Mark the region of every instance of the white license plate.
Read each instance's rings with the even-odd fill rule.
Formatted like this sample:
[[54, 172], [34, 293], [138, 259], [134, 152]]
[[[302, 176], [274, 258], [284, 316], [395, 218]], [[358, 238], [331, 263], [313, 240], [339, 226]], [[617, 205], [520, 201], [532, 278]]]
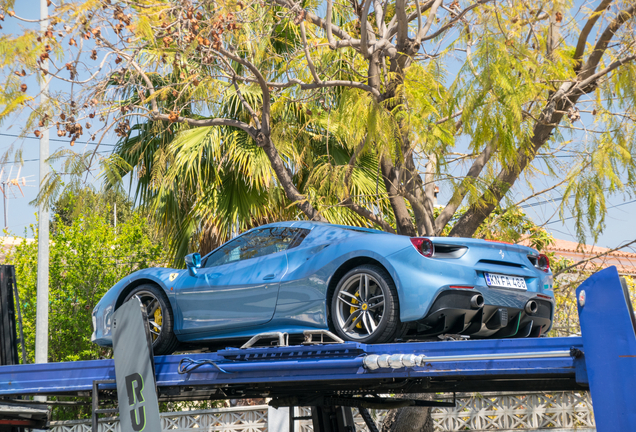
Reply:
[[524, 278], [520, 277], [511, 276], [498, 274], [485, 273], [485, 277], [487, 285], [493, 287], [500, 287], [518, 289], [523, 290], [527, 290], [527, 287]]

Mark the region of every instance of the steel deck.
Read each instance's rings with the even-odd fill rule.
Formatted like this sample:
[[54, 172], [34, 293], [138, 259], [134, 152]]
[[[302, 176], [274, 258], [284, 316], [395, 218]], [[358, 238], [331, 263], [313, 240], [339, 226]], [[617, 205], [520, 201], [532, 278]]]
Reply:
[[[236, 349], [228, 349], [209, 354], [192, 354], [155, 357], [157, 383], [161, 396], [184, 394], [193, 390], [210, 391], [210, 396], [219, 397], [224, 393], [232, 396], [261, 397], [285, 394], [302, 394], [310, 390], [356, 392], [362, 388], [371, 391], [389, 390], [396, 391], [413, 387], [437, 391], [471, 391], [478, 388], [482, 391], [503, 390], [537, 390], [544, 389], [565, 390], [588, 389], [583, 358], [575, 359], [570, 354], [571, 348], [583, 350], [583, 340], [578, 338], [515, 339], [429, 342], [371, 345], [352, 343], [312, 346]], [[31, 394], [78, 394], [92, 389], [93, 381], [116, 379], [113, 360], [86, 361], [8, 366], [0, 368], [0, 395]], [[370, 370], [362, 366], [364, 355], [411, 354], [427, 356], [421, 367]], [[196, 361], [212, 361], [227, 373], [221, 372], [211, 364], [204, 364], [191, 372], [183, 374], [178, 373], [179, 363], [188, 360]], [[466, 353], [473, 355], [498, 356], [523, 353], [527, 358], [462, 360]], [[543, 355], [559, 355], [544, 359]], [[177, 391], [185, 386], [187, 391]], [[455, 359], [444, 359], [455, 355]]]

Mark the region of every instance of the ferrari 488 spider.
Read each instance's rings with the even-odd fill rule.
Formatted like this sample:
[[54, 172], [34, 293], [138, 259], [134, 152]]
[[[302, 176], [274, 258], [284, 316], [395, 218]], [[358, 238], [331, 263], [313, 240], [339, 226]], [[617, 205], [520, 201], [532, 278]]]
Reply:
[[103, 346], [111, 346], [112, 314], [120, 305], [136, 296], [146, 308], [155, 354], [169, 354], [180, 346], [234, 344], [263, 332], [286, 332], [293, 338], [308, 330], [330, 330], [345, 340], [367, 343], [377, 343], [430, 338], [445, 334], [464, 335], [476, 338], [539, 337], [550, 329], [555, 306], [548, 258], [529, 247], [465, 238], [439, 237], [413, 238], [362, 228], [296, 221], [271, 224], [249, 230], [203, 257], [196, 253], [186, 256], [186, 270], [151, 268], [138, 271], [121, 280], [108, 291], [93, 311], [93, 341]]

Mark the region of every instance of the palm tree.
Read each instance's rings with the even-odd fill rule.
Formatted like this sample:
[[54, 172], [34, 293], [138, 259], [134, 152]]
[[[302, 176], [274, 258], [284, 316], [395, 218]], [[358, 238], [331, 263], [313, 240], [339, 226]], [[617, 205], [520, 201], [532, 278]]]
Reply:
[[[176, 264], [180, 263], [184, 255], [193, 250], [208, 251], [223, 243], [235, 233], [265, 223], [282, 220], [300, 219], [305, 217], [286, 197], [275, 176], [265, 153], [245, 131], [229, 126], [188, 128], [185, 124], [147, 119], [126, 130], [113, 153], [105, 162], [107, 184], [120, 187], [123, 178], [127, 176], [136, 201], [148, 210], [167, 240]], [[395, 130], [388, 116], [378, 119], [383, 111], [356, 92], [339, 90], [330, 92], [318, 91], [310, 100], [297, 100], [292, 89], [281, 94], [273, 103], [272, 116], [275, 120], [272, 135], [298, 190], [332, 223], [370, 227], [370, 221], [355, 212], [351, 208], [372, 208], [381, 212], [384, 218], [377, 227], [385, 228], [393, 223], [393, 216], [380, 175], [378, 142], [391, 143]], [[219, 93], [220, 82], [203, 77], [180, 89], [165, 93], [158, 102], [166, 107], [178, 107], [180, 114], [192, 116], [192, 112], [207, 112], [211, 115], [249, 122], [251, 117], [245, 105], [260, 106], [260, 87], [249, 83], [237, 83]], [[260, 51], [290, 54], [300, 49], [300, 38], [292, 26], [274, 27], [272, 36], [249, 53], [254, 59]], [[158, 88], [171, 88], [172, 83], [183, 83], [183, 76], [189, 76], [188, 64], [176, 63], [169, 76], [149, 75]], [[132, 85], [120, 87], [123, 107], [137, 105], [149, 94], [139, 94], [139, 89]], [[327, 53], [324, 61], [340, 65], [338, 78], [351, 79], [351, 60]], [[273, 57], [262, 55], [263, 69], [277, 73]], [[191, 69], [201, 70], [201, 64]]]

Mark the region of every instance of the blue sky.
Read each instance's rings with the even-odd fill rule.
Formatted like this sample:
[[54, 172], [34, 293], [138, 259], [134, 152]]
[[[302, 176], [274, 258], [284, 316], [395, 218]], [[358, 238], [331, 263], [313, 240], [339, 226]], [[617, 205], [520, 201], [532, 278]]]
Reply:
[[[12, 146], [22, 148], [24, 163], [21, 170], [21, 177], [26, 176], [29, 181], [27, 187], [23, 187], [24, 197], [16, 187], [8, 195], [8, 230], [15, 235], [23, 235], [30, 224], [35, 224], [37, 208], [29, 204], [37, 195], [38, 175], [39, 140], [32, 135], [27, 139], [19, 139], [11, 135], [19, 135], [21, 128], [20, 118], [10, 123], [6, 123], [0, 126], [0, 155]], [[610, 198], [608, 206], [611, 206], [607, 215], [605, 232], [601, 234], [597, 244], [606, 247], [615, 247], [625, 242], [636, 238], [636, 203], [632, 196]], [[528, 201], [524, 210], [536, 223], [541, 224], [549, 221], [547, 227], [555, 237], [568, 240], [576, 240], [573, 220], [566, 214], [564, 220], [558, 218], [559, 194], [555, 193], [550, 198], [542, 197]], [[26, 18], [37, 19], [39, 12], [39, 0], [21, 0], [16, 3], [15, 11], [18, 15]], [[18, 32], [24, 24], [8, 17], [2, 23], [4, 34]], [[51, 153], [60, 148], [69, 148], [68, 139], [58, 139], [53, 132], [50, 144]], [[113, 135], [106, 138], [100, 149], [106, 152], [115, 142], [117, 138]], [[439, 198], [440, 203], [444, 204], [452, 192], [442, 186]], [[37, 84], [34, 79], [25, 81], [29, 87], [28, 94], [36, 95]], [[73, 148], [76, 151], [90, 151], [95, 146], [77, 143]], [[521, 198], [529, 193], [527, 189], [517, 187], [515, 192]], [[534, 189], [539, 190], [550, 185], [546, 179], [543, 187], [539, 184], [544, 181], [540, 179]], [[18, 169], [18, 165], [13, 165], [14, 177]], [[12, 165], [4, 165], [6, 174]], [[3, 224], [2, 213], [0, 213], [0, 224]], [[32, 233], [26, 232], [29, 237]]]

